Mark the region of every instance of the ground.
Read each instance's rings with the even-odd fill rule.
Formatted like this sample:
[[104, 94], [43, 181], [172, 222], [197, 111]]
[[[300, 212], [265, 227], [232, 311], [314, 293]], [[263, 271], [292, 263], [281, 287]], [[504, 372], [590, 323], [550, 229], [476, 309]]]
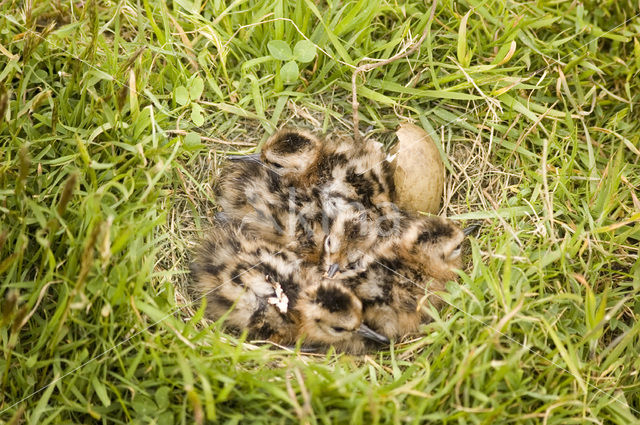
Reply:
[[[0, 0], [0, 355], [0, 422], [9, 423], [228, 423], [584, 423], [627, 424], [640, 422], [640, 263], [637, 256], [640, 236], [640, 10], [634, 1], [437, 1], [431, 20], [431, 2], [329, 1], [109, 0], [66, 1]], [[448, 305], [422, 330], [425, 335], [364, 357], [300, 354], [226, 335], [181, 295], [188, 280], [189, 251], [206, 230], [216, 206], [212, 188], [226, 152], [250, 152], [282, 124], [306, 126], [321, 134], [336, 130], [353, 132], [351, 79], [355, 66], [387, 59], [408, 50], [426, 32], [424, 43], [406, 57], [361, 74], [357, 79], [361, 132], [388, 145], [398, 124], [413, 121], [431, 133], [445, 156], [447, 169], [443, 214], [462, 222], [482, 222], [482, 229], [471, 240], [460, 282], [449, 284]]]

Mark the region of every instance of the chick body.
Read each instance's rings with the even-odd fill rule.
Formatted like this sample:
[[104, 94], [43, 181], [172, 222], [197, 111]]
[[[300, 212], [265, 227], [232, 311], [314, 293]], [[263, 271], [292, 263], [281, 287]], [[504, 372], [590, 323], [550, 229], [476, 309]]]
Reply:
[[243, 227], [259, 235], [265, 240], [294, 251], [301, 255], [305, 260], [317, 263], [325, 233], [321, 205], [303, 189], [285, 185], [280, 175], [265, 165], [254, 161], [237, 161], [226, 166], [217, 183], [216, 192], [218, 202], [227, 216], [242, 222]]
[[455, 270], [461, 268], [460, 245], [464, 238], [463, 232], [452, 221], [439, 217], [429, 217], [406, 217], [391, 235], [378, 239], [368, 252], [362, 252], [361, 266], [365, 270], [358, 273], [346, 273], [340, 276], [346, 286], [351, 289], [363, 304], [364, 320], [371, 328], [392, 339], [397, 339], [417, 331], [420, 324], [428, 321], [430, 317], [422, 306], [427, 301], [439, 309], [444, 303], [437, 293], [444, 290], [446, 282], [456, 280], [457, 276]]

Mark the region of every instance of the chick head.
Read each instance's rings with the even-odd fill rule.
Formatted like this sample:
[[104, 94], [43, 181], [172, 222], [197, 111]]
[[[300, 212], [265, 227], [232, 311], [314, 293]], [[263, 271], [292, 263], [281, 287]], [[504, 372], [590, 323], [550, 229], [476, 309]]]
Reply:
[[324, 239], [322, 253], [323, 266], [327, 277], [332, 278], [339, 272], [342, 278], [355, 275], [365, 270], [366, 266], [363, 261], [363, 253], [368, 252], [375, 241], [376, 235], [373, 228], [373, 224], [366, 211], [361, 211], [354, 209], [347, 209], [338, 214], [332, 222]]
[[353, 353], [363, 352], [366, 348], [368, 340], [383, 344], [389, 344], [388, 338], [373, 331], [363, 323], [362, 314], [362, 303], [351, 291], [338, 282], [324, 280], [320, 283], [309, 287], [299, 301], [297, 309], [300, 313], [301, 332], [305, 335], [305, 344], [324, 346], [333, 346], [339, 351], [345, 351]]
[[303, 130], [284, 129], [279, 131], [268, 139], [262, 148], [261, 161], [286, 180], [290, 180], [293, 183], [304, 183], [304, 179], [313, 168], [317, 161], [320, 153], [321, 146], [321, 142], [317, 137], [310, 133]]
[[420, 263], [432, 278], [442, 281], [455, 280], [457, 276], [455, 270], [462, 268], [461, 245], [465, 238], [465, 233], [451, 220], [435, 216], [425, 216], [414, 219], [405, 233], [401, 236], [400, 245], [400, 254], [406, 261]]

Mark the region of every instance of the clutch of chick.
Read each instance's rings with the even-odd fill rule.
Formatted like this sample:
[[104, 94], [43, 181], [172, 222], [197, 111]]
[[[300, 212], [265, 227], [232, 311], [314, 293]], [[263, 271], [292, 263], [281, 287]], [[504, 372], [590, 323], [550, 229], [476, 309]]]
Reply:
[[[297, 274], [292, 274], [293, 288], [309, 288], [305, 295], [295, 294], [294, 329], [282, 334], [306, 335], [311, 344], [344, 346], [343, 351], [357, 352], [363, 349], [363, 338], [347, 339], [345, 332], [356, 328], [342, 325], [351, 321], [346, 316], [358, 317], [374, 330], [372, 340], [382, 341], [378, 332], [396, 341], [418, 331], [419, 325], [431, 319], [424, 306], [428, 303], [437, 308], [443, 306], [438, 292], [444, 290], [446, 282], [458, 278], [455, 270], [461, 268], [460, 245], [467, 233], [449, 220], [438, 217], [424, 217], [400, 210], [388, 201], [394, 197], [394, 186], [381, 150], [373, 143], [356, 146], [347, 138], [332, 138], [323, 140], [303, 131], [284, 129], [272, 136], [265, 144], [261, 156], [238, 158], [227, 167], [219, 180], [218, 201], [227, 215], [243, 221], [244, 226], [274, 244], [267, 252], [288, 252], [291, 258], [297, 257], [319, 266], [321, 272], [298, 259]], [[351, 303], [309, 302], [313, 300], [339, 299], [341, 293], [350, 294]], [[267, 332], [255, 332], [262, 338], [280, 339], [271, 328]], [[260, 321], [255, 320], [240, 325], [239, 329], [248, 329]], [[286, 275], [268, 279], [268, 284], [286, 280]], [[324, 294], [330, 286], [333, 297], [318, 297], [318, 291]], [[329, 220], [328, 225], [318, 219], [318, 215]], [[335, 305], [352, 306], [335, 310]], [[330, 326], [326, 324], [324, 318], [330, 318]], [[329, 285], [328, 278], [338, 286]]]
[[225, 319], [223, 324], [229, 332], [240, 333], [246, 331], [250, 339], [268, 340], [280, 345], [290, 346], [303, 339], [303, 347], [321, 350], [333, 346], [337, 351], [358, 354], [366, 352], [371, 347], [389, 344], [389, 340], [366, 326], [363, 322], [362, 302], [339, 281], [324, 278], [317, 268], [305, 262], [294, 252], [262, 240], [249, 231], [242, 230], [239, 224], [231, 220], [224, 223], [217, 223], [200, 245], [191, 268], [192, 276], [191, 295], [196, 300], [206, 297], [206, 316], [212, 320]]

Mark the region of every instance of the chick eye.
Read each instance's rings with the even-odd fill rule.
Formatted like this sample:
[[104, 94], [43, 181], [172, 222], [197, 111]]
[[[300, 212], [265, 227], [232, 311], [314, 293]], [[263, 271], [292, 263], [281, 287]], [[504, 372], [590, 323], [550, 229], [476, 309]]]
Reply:
[[346, 331], [346, 329], [342, 327], [332, 327], [333, 331], [338, 332], [336, 333], [340, 333]]
[[331, 238], [328, 234], [325, 238], [324, 243], [324, 247], [326, 251], [331, 252], [332, 245]]
[[283, 168], [281, 164], [275, 162], [271, 162], [270, 164], [273, 168], [278, 169], [279, 169]]

